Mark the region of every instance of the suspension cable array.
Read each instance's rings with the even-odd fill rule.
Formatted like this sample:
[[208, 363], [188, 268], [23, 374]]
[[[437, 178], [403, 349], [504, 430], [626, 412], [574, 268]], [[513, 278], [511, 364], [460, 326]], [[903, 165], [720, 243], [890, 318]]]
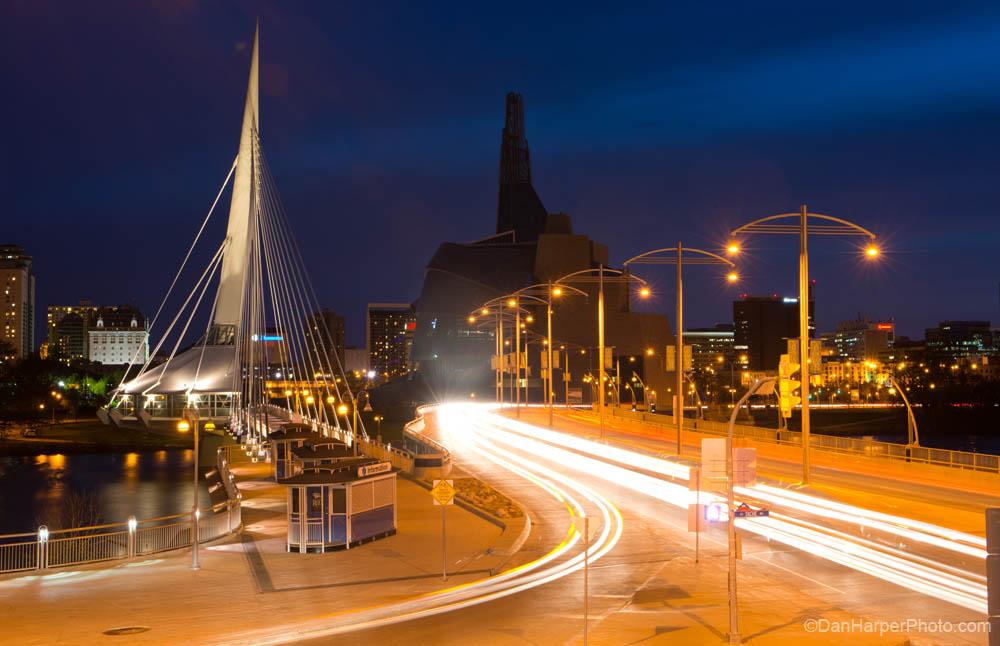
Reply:
[[[264, 440], [273, 419], [304, 421], [326, 434], [335, 432], [346, 439], [368, 438], [333, 338], [320, 309], [308, 272], [254, 126], [251, 131], [250, 205], [245, 256], [242, 260], [240, 311], [236, 325], [220, 325], [215, 319], [222, 287], [224, 257], [236, 251], [228, 238], [219, 246], [149, 356], [155, 356], [173, 336], [173, 343], [165, 363], [155, 367], [146, 359], [127, 385], [124, 378], [114, 396], [123, 400], [133, 393], [152, 397], [161, 392], [178, 393], [165, 385], [185, 366], [183, 392], [190, 403], [206, 392], [218, 393], [219, 371], [226, 371], [224, 382], [231, 397], [229, 427], [249, 443]], [[178, 351], [204, 302], [208, 287], [219, 273], [220, 286], [208, 310], [208, 321], [200, 341], [178, 355]], [[151, 333], [190, 258], [236, 166], [235, 162], [170, 286], [149, 328]], [[355, 410], [354, 418], [337, 416], [338, 405], [348, 405]], [[227, 347], [224, 363], [205, 357]], [[275, 398], [284, 402], [283, 411], [272, 402]], [[138, 352], [128, 368], [141, 362]], [[268, 341], [277, 341], [276, 349], [268, 350]], [[208, 391], [207, 382], [217, 386]]]

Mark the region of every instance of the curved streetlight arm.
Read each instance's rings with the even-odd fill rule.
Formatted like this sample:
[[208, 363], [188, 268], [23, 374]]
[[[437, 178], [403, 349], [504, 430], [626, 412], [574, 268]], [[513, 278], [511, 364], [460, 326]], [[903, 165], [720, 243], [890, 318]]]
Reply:
[[525, 287], [511, 293], [508, 297], [514, 297], [521, 295], [524, 297], [538, 298], [542, 296], [548, 296], [553, 288], [557, 286], [561, 289], [565, 289], [570, 291], [572, 295], [580, 295], [586, 297], [589, 295], [584, 291], [566, 284], [558, 284], [554, 282], [552, 283], [542, 283]]
[[648, 285], [647, 281], [638, 276], [629, 273], [623, 270], [618, 270], [605, 267], [602, 269], [587, 269], [574, 272], [561, 277], [553, 282], [553, 284], [563, 286], [570, 282], [585, 283], [596, 282], [602, 279], [599, 273], [603, 271], [603, 281], [607, 283], [617, 282], [621, 281], [625, 282], [634, 280], [644, 286]]
[[[676, 264], [676, 247], [669, 247], [645, 252], [631, 258], [623, 263], [623, 266], [627, 268], [630, 264]], [[720, 255], [699, 249], [682, 247], [681, 253], [690, 253], [703, 254], [702, 258], [689, 259], [685, 257], [682, 261], [686, 264], [725, 264], [735, 268], [734, 262]], [[658, 253], [674, 252], [674, 257], [658, 258], [651, 257]]]
[[908, 427], [908, 445], [919, 447], [919, 438], [917, 426], [910, 402], [906, 396], [902, 387], [892, 376], [887, 376], [886, 383], [895, 388], [902, 398], [907, 409]]
[[[730, 235], [734, 237], [742, 233], [782, 233], [797, 234], [801, 231], [799, 224], [763, 224], [777, 220], [789, 218], [801, 219], [801, 213], [791, 213], [770, 216], [750, 222], [732, 231]], [[874, 233], [854, 223], [838, 218], [821, 214], [807, 213], [807, 217], [820, 219], [836, 223], [832, 225], [811, 225], [808, 232], [818, 234], [851, 235], [860, 235], [867, 236], [873, 240], [877, 237]]]

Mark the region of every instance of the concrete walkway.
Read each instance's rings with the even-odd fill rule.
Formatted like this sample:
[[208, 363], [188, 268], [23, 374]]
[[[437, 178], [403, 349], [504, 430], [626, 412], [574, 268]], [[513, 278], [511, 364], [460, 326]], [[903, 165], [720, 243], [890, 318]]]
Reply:
[[[508, 520], [506, 530], [458, 506], [447, 507], [449, 581], [441, 581], [441, 506], [434, 506], [428, 491], [410, 480], [398, 478], [398, 534], [348, 550], [322, 554], [286, 553], [285, 544], [284, 488], [267, 479], [267, 465], [233, 467], [244, 496], [243, 533], [200, 547], [201, 571], [190, 571], [191, 549], [138, 559], [0, 577], [0, 644], [114, 644], [214, 643], [220, 634], [404, 599], [488, 576], [489, 569], [499, 566], [524, 527], [524, 519]], [[113, 636], [103, 632], [120, 627], [144, 627], [148, 631]]]

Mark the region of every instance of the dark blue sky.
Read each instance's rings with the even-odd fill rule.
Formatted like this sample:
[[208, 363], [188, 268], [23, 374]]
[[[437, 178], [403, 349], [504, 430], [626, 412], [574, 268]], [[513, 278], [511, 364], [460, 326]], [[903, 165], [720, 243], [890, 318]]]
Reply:
[[[512, 89], [524, 94], [536, 189], [550, 212], [570, 212], [575, 230], [609, 245], [614, 262], [657, 246], [684, 245], [717, 250], [731, 227], [808, 203], [810, 210], [852, 220], [878, 233], [886, 252], [875, 266], [861, 261], [853, 238], [812, 238], [811, 263], [821, 330], [860, 314], [896, 318], [899, 333], [918, 336], [941, 319], [980, 318], [997, 322], [1000, 269], [1000, 7], [986, 3], [839, 3], [820, 10], [807, 3], [688, 6], [693, 3], [527, 5], [516, 15], [504, 4], [455, 3], [157, 2], [46, 2], [8, 1], [0, 11], [0, 110], [5, 126], [0, 163], [0, 189], [6, 201], [0, 239], [21, 244], [35, 256], [38, 304], [137, 301], [152, 314], [236, 154], [254, 17], [261, 16], [261, 138], [322, 303], [348, 316], [348, 343], [364, 344], [363, 313], [367, 301], [410, 301], [418, 295], [424, 266], [440, 241], [477, 239], [493, 233], [504, 94]], [[796, 238], [774, 236], [749, 240], [740, 286], [730, 290], [706, 267], [686, 273], [686, 327], [730, 320], [735, 293], [796, 293]], [[666, 271], [651, 276], [659, 286], [659, 307], [673, 315], [672, 282]], [[211, 233], [221, 240], [224, 216]]]

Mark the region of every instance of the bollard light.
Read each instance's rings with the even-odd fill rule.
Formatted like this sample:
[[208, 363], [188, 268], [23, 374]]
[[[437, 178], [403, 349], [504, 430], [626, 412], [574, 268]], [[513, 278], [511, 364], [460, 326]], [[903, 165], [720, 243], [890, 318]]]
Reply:
[[127, 521], [128, 529], [130, 533], [135, 533], [137, 526], [137, 520], [134, 515], [130, 515]]
[[49, 531], [46, 525], [41, 525], [38, 530], [38, 537], [40, 542], [46, 542], [49, 537]]

